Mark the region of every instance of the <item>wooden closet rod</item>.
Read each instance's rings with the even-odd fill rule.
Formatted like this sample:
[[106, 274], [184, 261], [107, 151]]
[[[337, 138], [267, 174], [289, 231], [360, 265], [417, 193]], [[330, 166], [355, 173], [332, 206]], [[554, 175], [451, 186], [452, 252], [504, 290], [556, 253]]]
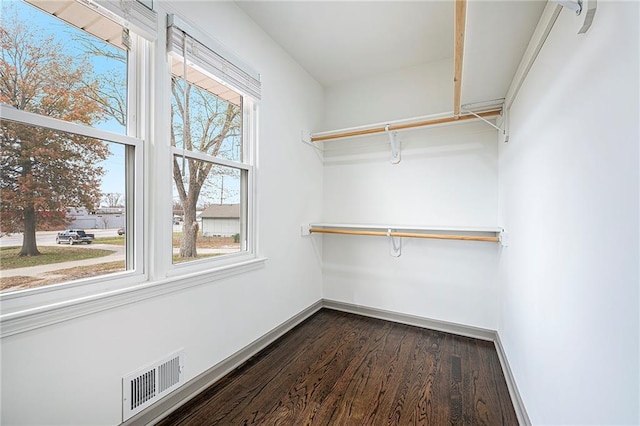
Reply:
[[[453, 116], [446, 117], [427, 120], [410, 123], [389, 125], [388, 128], [389, 131], [402, 130], [411, 128], [455, 122], [463, 120], [477, 119], [477, 117], [472, 114], [465, 114], [457, 117]], [[312, 142], [317, 142], [334, 139], [378, 133], [384, 133], [387, 129], [386, 125], [367, 129], [332, 133], [324, 135], [312, 136], [311, 139]], [[494, 117], [501, 114], [502, 109], [495, 109], [478, 113], [477, 116], [484, 118]]]
[[499, 242], [499, 238], [497, 237], [472, 236], [458, 235], [448, 235], [434, 234], [418, 233], [398, 232], [370, 231], [342, 230], [334, 229], [310, 228], [308, 232], [313, 233], [338, 234], [351, 235], [378, 236], [406, 237], [413, 238], [426, 238], [433, 239], [456, 240], [481, 241], [484, 242]]

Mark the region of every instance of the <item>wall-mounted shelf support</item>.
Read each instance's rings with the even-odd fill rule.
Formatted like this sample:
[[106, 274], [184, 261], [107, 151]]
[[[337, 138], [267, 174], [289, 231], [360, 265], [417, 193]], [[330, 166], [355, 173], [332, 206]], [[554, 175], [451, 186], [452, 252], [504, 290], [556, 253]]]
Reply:
[[[458, 116], [437, 114], [437, 116], [428, 116], [412, 119], [408, 123], [405, 119], [392, 124], [385, 125], [379, 124], [335, 131], [311, 134], [311, 142], [316, 143], [324, 141], [375, 134], [385, 132], [388, 126], [389, 131], [405, 130], [429, 126], [460, 123], [469, 120], [474, 120], [478, 117], [471, 114], [463, 114]], [[482, 118], [495, 117], [501, 114], [502, 108], [483, 111], [476, 114]]]
[[311, 132], [306, 131], [302, 130], [304, 131], [301, 131], [301, 142], [312, 147], [317, 150], [321, 152], [324, 150], [316, 143], [312, 143], [312, 137], [310, 133]]
[[574, 11], [576, 16], [579, 17], [579, 27], [577, 33], [580, 34], [586, 33], [592, 25], [597, 6], [597, 0], [554, 0], [554, 2], [569, 10]]
[[503, 229], [502, 229], [499, 234], [499, 240], [502, 247], [508, 247], [508, 233]]
[[555, 0], [555, 2], [570, 10], [574, 11], [576, 15], [580, 15], [582, 11], [582, 0]]
[[394, 257], [401, 257], [401, 252], [402, 240], [399, 236], [397, 238], [392, 235], [392, 231], [393, 230], [389, 229], [387, 231], [387, 235], [389, 239], [390, 243], [390, 255]]
[[397, 140], [397, 131], [390, 131], [389, 129], [390, 125], [387, 124], [385, 127], [385, 131], [389, 137], [391, 149], [391, 163], [396, 164], [400, 163], [401, 158], [400, 149], [400, 141]]
[[498, 126], [488, 120], [484, 118], [472, 111], [467, 109], [463, 107], [462, 105], [461, 110], [474, 116], [499, 131], [503, 130]]

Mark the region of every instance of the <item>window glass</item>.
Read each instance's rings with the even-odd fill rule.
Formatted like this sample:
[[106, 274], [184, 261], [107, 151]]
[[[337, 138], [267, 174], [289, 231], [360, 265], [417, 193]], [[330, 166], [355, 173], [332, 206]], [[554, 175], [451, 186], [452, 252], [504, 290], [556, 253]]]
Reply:
[[[21, 114], [18, 119], [3, 119], [0, 125], [1, 165], [0, 275], [2, 293], [109, 274], [133, 268], [132, 245], [126, 225], [128, 212], [133, 213], [132, 183], [137, 141], [126, 143], [128, 110], [127, 99], [128, 54], [122, 45], [122, 27], [78, 2], [45, 2], [32, 0], [43, 8], [63, 8], [69, 16], [69, 23], [22, 1], [0, 2], [2, 21], [0, 33], [0, 102]], [[75, 124], [69, 127], [55, 124], [50, 118]], [[94, 137], [95, 131], [106, 136]]]
[[210, 257], [222, 256], [247, 250], [247, 184], [250, 167], [246, 163], [244, 151], [242, 97], [236, 92], [207, 75], [189, 66], [186, 71], [187, 79], [182, 78], [185, 74], [184, 63], [181, 59], [171, 56], [172, 64], [171, 93], [171, 141], [174, 148], [173, 169], [173, 263], [180, 263]]
[[[193, 159], [175, 156], [175, 169], [180, 174], [174, 179], [173, 190], [173, 259], [175, 264], [191, 260], [234, 253], [243, 250], [246, 232], [246, 191], [244, 183], [246, 171]], [[182, 199], [188, 199], [189, 188], [196, 185], [201, 186], [195, 206], [195, 210], [189, 208], [189, 204], [183, 204]], [[200, 184], [197, 176], [207, 176]]]
[[[0, 35], [1, 41], [2, 69], [0, 102], [18, 109], [73, 122], [89, 125], [122, 134], [126, 133], [127, 117], [127, 52], [118, 46], [122, 44], [113, 37], [111, 42], [104, 41], [22, 1], [5, 1], [1, 3], [2, 29]], [[101, 23], [110, 27], [109, 34], [122, 32], [122, 27], [79, 4], [73, 3], [86, 22]]]
[[172, 103], [172, 143], [174, 147], [215, 157], [239, 162], [243, 161], [242, 133], [242, 98], [238, 93], [191, 67], [187, 67], [187, 85], [184, 79], [184, 62], [172, 56], [172, 79], [171, 83]]
[[3, 121], [0, 126], [0, 186], [2, 198], [0, 216], [2, 235], [0, 239], [2, 292], [38, 287], [126, 270], [124, 249], [126, 241], [125, 224], [126, 212], [126, 148], [122, 145], [55, 130], [12, 122]]

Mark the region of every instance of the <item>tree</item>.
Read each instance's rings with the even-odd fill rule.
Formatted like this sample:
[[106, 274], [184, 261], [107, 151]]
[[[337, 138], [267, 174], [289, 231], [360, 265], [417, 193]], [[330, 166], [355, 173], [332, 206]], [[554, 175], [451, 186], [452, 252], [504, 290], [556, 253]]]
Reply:
[[[63, 211], [66, 206], [83, 206], [92, 209], [100, 199], [100, 184], [103, 171], [99, 163], [109, 155], [109, 147], [99, 140], [4, 120], [0, 126], [0, 192], [1, 223], [3, 227], [20, 222], [23, 226], [24, 237], [20, 256], [39, 255], [35, 237], [38, 218], [44, 212]], [[65, 54], [64, 46], [50, 37], [45, 37], [43, 29], [21, 23], [16, 9], [11, 10], [3, 5], [2, 27], [0, 31], [0, 101], [17, 109], [88, 125], [92, 125], [103, 118], [103, 109], [91, 96], [100, 86], [92, 72], [90, 63]]]
[[114, 192], [112, 193], [106, 193], [102, 194], [102, 202], [108, 207], [114, 208], [117, 207], [121, 207], [122, 195], [121, 193]]
[[[240, 135], [241, 125], [241, 108], [237, 105], [219, 98], [205, 90], [191, 84], [185, 84], [184, 80], [176, 76], [172, 76], [171, 137], [172, 146], [180, 141], [185, 150], [216, 156], [220, 155], [225, 142]], [[184, 222], [180, 245], [179, 256], [184, 258], [197, 257], [196, 247], [198, 230], [196, 211], [199, 197], [212, 171], [218, 174], [225, 174], [224, 169], [207, 162], [190, 158], [180, 161], [174, 157], [173, 162], [173, 176], [180, 202], [184, 210]]]
[[124, 51], [110, 47], [101, 42], [97, 42], [93, 36], [85, 33], [81, 33], [73, 36], [73, 40], [81, 46], [84, 53], [84, 59], [106, 58], [110, 63], [119, 62], [122, 67], [112, 68], [107, 72], [98, 73], [94, 82], [85, 82], [84, 87], [86, 96], [96, 102], [102, 109], [103, 117], [114, 119], [121, 127], [126, 127], [127, 123], [127, 102], [126, 75], [127, 56]]

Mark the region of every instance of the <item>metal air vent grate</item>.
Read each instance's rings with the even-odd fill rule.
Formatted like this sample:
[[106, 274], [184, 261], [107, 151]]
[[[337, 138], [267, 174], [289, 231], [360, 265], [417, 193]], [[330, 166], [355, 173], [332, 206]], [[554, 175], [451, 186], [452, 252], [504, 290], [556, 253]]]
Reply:
[[183, 382], [184, 358], [182, 351], [173, 354], [154, 364], [130, 374], [123, 378], [123, 421], [127, 420], [179, 386]]

